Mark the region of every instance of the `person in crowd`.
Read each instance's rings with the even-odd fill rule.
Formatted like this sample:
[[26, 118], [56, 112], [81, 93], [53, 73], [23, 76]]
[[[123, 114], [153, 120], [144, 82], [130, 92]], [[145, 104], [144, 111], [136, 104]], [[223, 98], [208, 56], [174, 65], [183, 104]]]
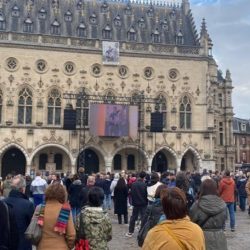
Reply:
[[104, 196], [103, 209], [106, 210], [111, 210], [111, 205], [112, 207], [111, 200], [111, 193], [110, 189], [111, 183], [110, 174], [106, 174], [105, 179], [103, 183]]
[[18, 247], [19, 242], [19, 238], [16, 221], [15, 215], [14, 215], [12, 207], [7, 205], [5, 202], [0, 200], [0, 250], [16, 250]]
[[95, 177], [90, 175], [91, 176], [88, 176], [87, 182], [85, 187], [83, 187], [82, 192], [82, 196], [81, 194], [82, 200], [82, 207], [86, 206], [88, 202], [88, 194], [89, 190], [95, 186]]
[[105, 182], [103, 174], [99, 173], [97, 173], [95, 177], [95, 186], [99, 187], [103, 189], [104, 189], [104, 180]]
[[217, 169], [212, 177], [215, 182], [216, 182], [217, 186], [218, 189], [219, 185], [221, 178], [220, 173]]
[[82, 209], [80, 214], [77, 218], [76, 229], [78, 238], [88, 240], [90, 249], [93, 250], [108, 250], [107, 242], [112, 239], [112, 227], [111, 222], [106, 212], [102, 208], [104, 197], [104, 191], [100, 188], [95, 186], [90, 189], [88, 193], [88, 205]]
[[160, 177], [158, 173], [154, 172], [151, 175], [150, 181], [150, 185], [147, 188], [147, 196], [149, 203], [153, 203], [155, 199], [155, 194], [156, 190], [158, 187], [159, 186], [163, 184], [159, 181], [160, 179]]
[[238, 193], [237, 191], [239, 198], [239, 206], [241, 210], [242, 211], [244, 212], [246, 208], [246, 200], [247, 196], [246, 187], [247, 180], [246, 175], [242, 173], [242, 174], [237, 181], [236, 185], [237, 187]]
[[204, 235], [201, 228], [196, 224], [190, 221], [189, 217], [187, 215], [187, 202], [185, 194], [183, 191], [176, 187], [172, 188], [169, 188], [161, 198], [164, 213], [167, 219], [163, 222], [157, 225], [149, 231], [144, 242], [142, 249], [145, 250], [153, 250], [168, 249], [181, 250], [185, 249], [200, 250], [205, 250], [205, 242]]
[[169, 173], [169, 178], [168, 187], [171, 188], [176, 186], [176, 177], [174, 173]]
[[117, 214], [118, 218], [118, 223], [121, 224], [122, 224], [122, 214], [124, 217], [124, 224], [127, 224], [128, 222], [128, 210], [127, 205], [128, 205], [127, 201], [128, 195], [128, 188], [127, 186], [124, 178], [120, 178], [117, 183], [114, 190], [114, 214]]
[[201, 183], [201, 177], [200, 173], [196, 172], [193, 174], [194, 185], [195, 187], [194, 193], [195, 191], [195, 194], [198, 194], [199, 192], [200, 187]]
[[133, 173], [129, 175], [128, 178], [127, 182], [128, 190], [128, 204], [130, 208], [132, 206], [131, 193], [131, 188], [133, 183], [136, 182], [137, 178], [136, 179], [136, 175], [137, 174]]
[[246, 187], [245, 187], [248, 199], [248, 206], [249, 204], [248, 213], [249, 217], [250, 215], [250, 172], [248, 172], [247, 175], [248, 179], [246, 185]]
[[[166, 219], [164, 214], [160, 196], [163, 195], [164, 195], [167, 190], [168, 186], [164, 184], [161, 184], [161, 185], [157, 187], [155, 194], [154, 201], [152, 204], [148, 205], [144, 216], [142, 219], [141, 224], [140, 230], [144, 230], [143, 229], [144, 225], [149, 221], [150, 225], [149, 229], [153, 228], [157, 224], [165, 219]], [[143, 244], [145, 238], [142, 238], [145, 236], [143, 235], [142, 234], [139, 238], [140, 232], [139, 230], [138, 238], [137, 236], [138, 244], [141, 247]]]
[[51, 177], [51, 181], [50, 184], [55, 184], [57, 182], [61, 184], [62, 185], [64, 185], [63, 181], [61, 179], [60, 174], [56, 173], [52, 173]]
[[3, 195], [5, 198], [8, 197], [9, 193], [11, 190], [12, 175], [10, 174], [8, 174], [5, 179], [3, 183], [2, 189], [3, 191]]
[[65, 184], [67, 192], [69, 191], [69, 188], [72, 183], [73, 183], [74, 179], [74, 175], [72, 174], [68, 174], [68, 175], [65, 179]]
[[113, 200], [114, 202], [114, 192], [115, 186], [116, 186], [118, 181], [120, 177], [119, 173], [115, 173], [114, 178], [111, 183], [110, 188], [111, 193], [111, 197]]
[[202, 182], [200, 189], [199, 198], [192, 206], [190, 210], [190, 217], [192, 221], [200, 226], [203, 230], [205, 236], [206, 250], [212, 250], [216, 249], [223, 250], [227, 250], [227, 243], [225, 235], [223, 231], [223, 227], [225, 223], [227, 216], [226, 204], [218, 195], [217, 183], [211, 179], [207, 179]]
[[75, 241], [75, 235], [76, 235], [72, 217], [70, 209], [70, 205], [66, 201], [67, 199], [66, 190], [64, 186], [57, 182], [56, 183], [49, 185], [45, 193], [45, 205], [40, 210], [39, 223], [42, 227], [42, 237], [37, 247], [37, 250], [53, 250], [57, 249], [64, 250], [72, 249], [74, 245]]
[[[232, 179], [230, 175], [230, 171], [226, 170], [225, 173], [224, 177], [222, 179], [219, 184], [219, 194], [220, 196], [226, 203], [228, 210], [230, 219], [230, 223], [231, 231], [234, 232], [235, 230], [235, 213], [234, 209], [235, 195], [235, 189], [236, 189], [234, 180]], [[225, 226], [224, 224], [224, 228], [225, 230]]]
[[24, 178], [26, 179], [26, 183], [25, 194], [31, 202], [34, 202], [33, 197], [33, 195], [31, 189], [31, 185], [32, 181], [31, 176], [28, 175]]
[[31, 191], [33, 196], [34, 202], [35, 207], [40, 204], [44, 202], [44, 199], [45, 191], [48, 185], [46, 181], [45, 180], [41, 178], [41, 172], [39, 171], [36, 172], [36, 176], [35, 178], [32, 182], [30, 187], [30, 191]]
[[194, 198], [192, 194], [189, 193], [189, 189], [190, 187], [189, 182], [185, 174], [186, 173], [180, 172], [179, 172], [176, 177], [176, 187], [180, 188], [185, 194], [186, 195], [187, 205], [188, 210], [189, 210], [194, 202]]
[[77, 174], [75, 174], [73, 178], [73, 182], [70, 186], [68, 192], [69, 198], [69, 202], [71, 206], [72, 215], [74, 223], [75, 225], [76, 221], [76, 218], [80, 212], [83, 205], [84, 198], [83, 197], [83, 185]]
[[83, 185], [84, 186], [88, 185], [87, 184], [88, 175], [86, 174], [85, 173], [85, 168], [83, 167], [79, 167], [78, 172], [79, 177]]
[[129, 232], [124, 236], [128, 237], [132, 237], [134, 232], [135, 224], [136, 220], [138, 220], [138, 216], [140, 215], [141, 220], [144, 216], [147, 206], [148, 202], [147, 197], [147, 187], [145, 181], [146, 174], [143, 170], [141, 173], [140, 171], [139, 177], [136, 182], [132, 184], [131, 191], [132, 206], [133, 206], [132, 214], [130, 219], [129, 228]]
[[30, 223], [32, 216], [34, 212], [34, 208], [33, 204], [29, 201], [27, 197], [24, 193], [25, 193], [26, 182], [24, 177], [20, 175], [16, 175], [18, 176], [13, 177], [11, 181], [11, 190], [8, 197], [3, 201], [5, 201], [7, 205], [11, 207], [16, 220], [16, 224], [18, 232], [19, 238], [19, 242], [17, 250], [32, 250], [32, 247], [30, 241], [26, 240], [24, 234], [26, 230]]

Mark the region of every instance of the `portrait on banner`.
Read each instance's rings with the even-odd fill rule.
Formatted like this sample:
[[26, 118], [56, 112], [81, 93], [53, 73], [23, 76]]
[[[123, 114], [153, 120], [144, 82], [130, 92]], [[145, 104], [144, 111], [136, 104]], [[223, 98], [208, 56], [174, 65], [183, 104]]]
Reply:
[[102, 42], [103, 52], [103, 64], [110, 65], [118, 65], [119, 63], [119, 42], [112, 42], [104, 41]]

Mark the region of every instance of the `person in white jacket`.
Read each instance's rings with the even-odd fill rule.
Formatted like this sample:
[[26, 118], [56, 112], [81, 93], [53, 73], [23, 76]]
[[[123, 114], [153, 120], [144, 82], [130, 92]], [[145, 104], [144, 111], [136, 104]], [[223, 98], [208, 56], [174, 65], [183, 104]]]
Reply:
[[147, 197], [149, 202], [150, 203], [154, 202], [155, 198], [155, 194], [156, 190], [158, 187], [159, 186], [163, 184], [159, 181], [160, 179], [160, 177], [158, 173], [154, 172], [152, 173], [151, 174], [150, 183], [151, 185], [147, 187], [147, 195], [148, 193]]
[[111, 183], [110, 188], [111, 194], [112, 200], [114, 196], [114, 190], [120, 177], [119, 173], [115, 173], [114, 178]]

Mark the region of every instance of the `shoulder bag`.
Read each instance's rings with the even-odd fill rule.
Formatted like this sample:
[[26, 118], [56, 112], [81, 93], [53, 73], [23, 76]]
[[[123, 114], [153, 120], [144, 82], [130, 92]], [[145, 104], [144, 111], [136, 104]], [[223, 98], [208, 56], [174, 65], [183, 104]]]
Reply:
[[36, 208], [36, 209], [29, 225], [24, 234], [25, 234], [25, 238], [31, 241], [32, 244], [36, 246], [38, 245], [42, 237], [42, 227], [38, 224], [39, 214], [40, 216], [40, 211], [42, 206], [40, 205], [39, 204]]

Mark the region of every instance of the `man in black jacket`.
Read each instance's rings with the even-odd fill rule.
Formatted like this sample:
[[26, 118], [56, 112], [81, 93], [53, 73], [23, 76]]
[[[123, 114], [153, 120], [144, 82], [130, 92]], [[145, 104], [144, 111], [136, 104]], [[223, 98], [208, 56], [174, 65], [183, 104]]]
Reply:
[[134, 233], [135, 223], [138, 218], [139, 214], [141, 219], [143, 218], [147, 207], [148, 202], [147, 199], [147, 187], [145, 181], [146, 174], [145, 172], [141, 172], [139, 175], [139, 177], [136, 182], [133, 183], [131, 189], [131, 196], [133, 209], [132, 214], [130, 219], [129, 228], [129, 232], [124, 236], [128, 237], [132, 237], [133, 233]]
[[12, 180], [11, 186], [12, 190], [10, 192], [8, 197], [4, 200], [7, 204], [13, 208], [13, 212], [15, 216], [16, 220], [17, 228], [19, 236], [19, 242], [17, 250], [32, 250], [32, 247], [31, 242], [25, 239], [24, 233], [29, 225], [34, 212], [34, 207], [32, 203], [30, 202], [25, 194], [26, 181], [25, 180], [21, 175], [16, 175]]

